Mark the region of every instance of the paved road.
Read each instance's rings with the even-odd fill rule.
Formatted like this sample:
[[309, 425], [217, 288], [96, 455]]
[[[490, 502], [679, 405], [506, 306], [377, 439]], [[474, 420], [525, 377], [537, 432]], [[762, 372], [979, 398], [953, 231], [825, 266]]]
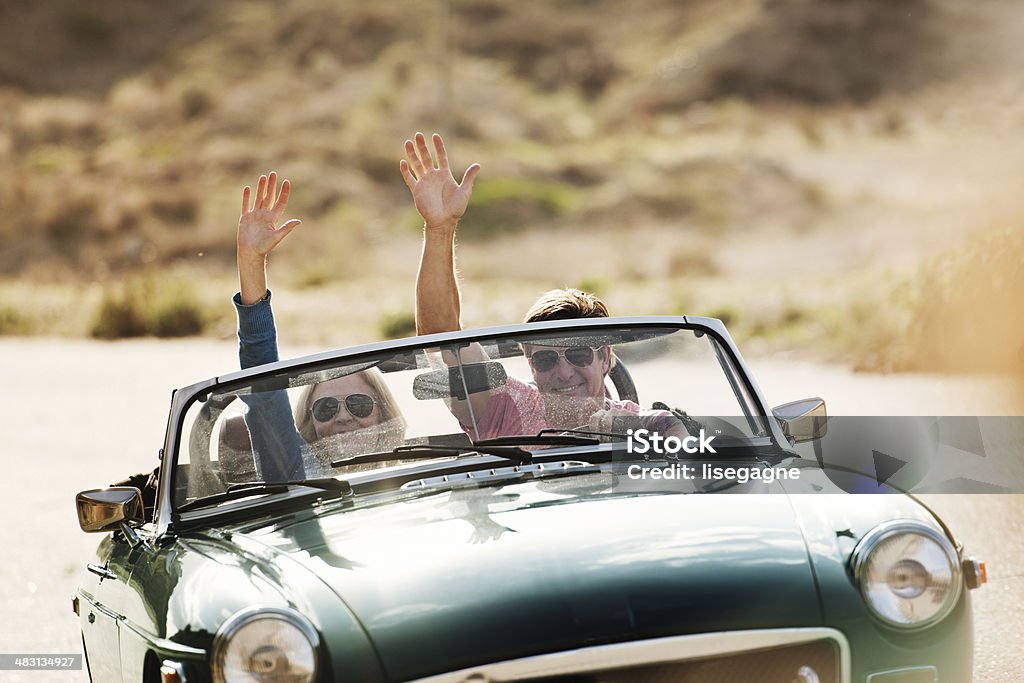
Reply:
[[[78, 531], [73, 504], [74, 494], [152, 467], [161, 441], [171, 389], [233, 368], [235, 348], [232, 342], [195, 341], [177, 342], [144, 341], [109, 343], [0, 339], [0, 456], [4, 486], [0, 501], [0, 547], [5, 551], [0, 565], [0, 602], [6, 609], [0, 624], [0, 653], [80, 653], [79, 631], [70, 600], [81, 572], [99, 538]], [[949, 522], [971, 551], [989, 561], [991, 584], [975, 593], [977, 613], [976, 681], [1024, 681], [1024, 630], [1021, 626], [1024, 605], [1024, 496], [931, 496], [928, 500]], [[856, 375], [839, 368], [756, 361], [752, 364], [768, 397], [776, 403], [811, 395], [830, 396], [833, 413], [876, 412], [903, 414], [972, 414], [1005, 412], [1010, 396], [1002, 384], [973, 379]], [[0, 673], [0, 683], [80, 683], [86, 679], [83, 672]], [[285, 349], [285, 355], [295, 355], [301, 349]]]

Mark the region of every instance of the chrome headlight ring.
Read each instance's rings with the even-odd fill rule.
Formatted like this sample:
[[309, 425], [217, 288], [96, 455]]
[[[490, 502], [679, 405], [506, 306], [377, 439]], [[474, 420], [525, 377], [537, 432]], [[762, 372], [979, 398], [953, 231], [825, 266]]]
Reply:
[[277, 680], [311, 682], [316, 680], [319, 661], [320, 641], [318, 632], [308, 619], [294, 609], [275, 607], [249, 607], [236, 612], [221, 625], [214, 638], [210, 655], [211, 678], [216, 683], [270, 683]]
[[864, 535], [854, 549], [851, 559], [853, 574], [861, 594], [870, 612], [887, 626], [907, 631], [927, 628], [943, 620], [957, 604], [963, 589], [963, 581], [958, 553], [947, 537], [924, 523], [910, 520], [899, 520], [880, 524]]

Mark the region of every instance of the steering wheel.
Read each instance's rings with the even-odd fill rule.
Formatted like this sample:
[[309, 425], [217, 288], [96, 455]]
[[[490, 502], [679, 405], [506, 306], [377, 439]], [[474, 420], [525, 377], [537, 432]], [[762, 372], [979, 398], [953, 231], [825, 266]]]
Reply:
[[630, 401], [639, 404], [638, 396], [635, 384], [628, 370], [621, 359], [613, 354], [613, 358], [614, 362], [607, 376], [611, 381], [616, 391], [619, 400]]

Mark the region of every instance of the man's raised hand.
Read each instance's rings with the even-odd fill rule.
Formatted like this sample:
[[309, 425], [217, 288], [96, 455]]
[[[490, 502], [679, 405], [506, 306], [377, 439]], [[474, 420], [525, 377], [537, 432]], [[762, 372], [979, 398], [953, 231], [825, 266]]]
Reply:
[[432, 135], [436, 159], [432, 158], [423, 133], [415, 133], [415, 142], [409, 139], [405, 143], [406, 159], [401, 160], [400, 169], [402, 176], [412, 195], [416, 207], [424, 221], [427, 230], [444, 229], [454, 229], [467, 207], [475, 179], [481, 166], [474, 163], [466, 170], [461, 183], [457, 183], [451, 172], [444, 145], [439, 134]]

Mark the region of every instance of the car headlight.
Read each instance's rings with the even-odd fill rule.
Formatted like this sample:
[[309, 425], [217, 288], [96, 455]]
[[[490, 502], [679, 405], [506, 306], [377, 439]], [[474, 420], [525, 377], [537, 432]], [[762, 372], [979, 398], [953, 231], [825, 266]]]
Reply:
[[246, 608], [232, 615], [218, 630], [213, 643], [211, 655], [211, 673], [214, 683], [308, 683], [315, 680], [317, 672], [319, 637], [316, 630], [306, 618], [294, 610], [279, 608]]
[[941, 621], [954, 608], [962, 589], [961, 571], [956, 550], [946, 537], [925, 524], [913, 521], [896, 521], [882, 524], [866, 534], [857, 545], [852, 556], [853, 571], [861, 593], [871, 612], [889, 626], [907, 629], [925, 628]]

